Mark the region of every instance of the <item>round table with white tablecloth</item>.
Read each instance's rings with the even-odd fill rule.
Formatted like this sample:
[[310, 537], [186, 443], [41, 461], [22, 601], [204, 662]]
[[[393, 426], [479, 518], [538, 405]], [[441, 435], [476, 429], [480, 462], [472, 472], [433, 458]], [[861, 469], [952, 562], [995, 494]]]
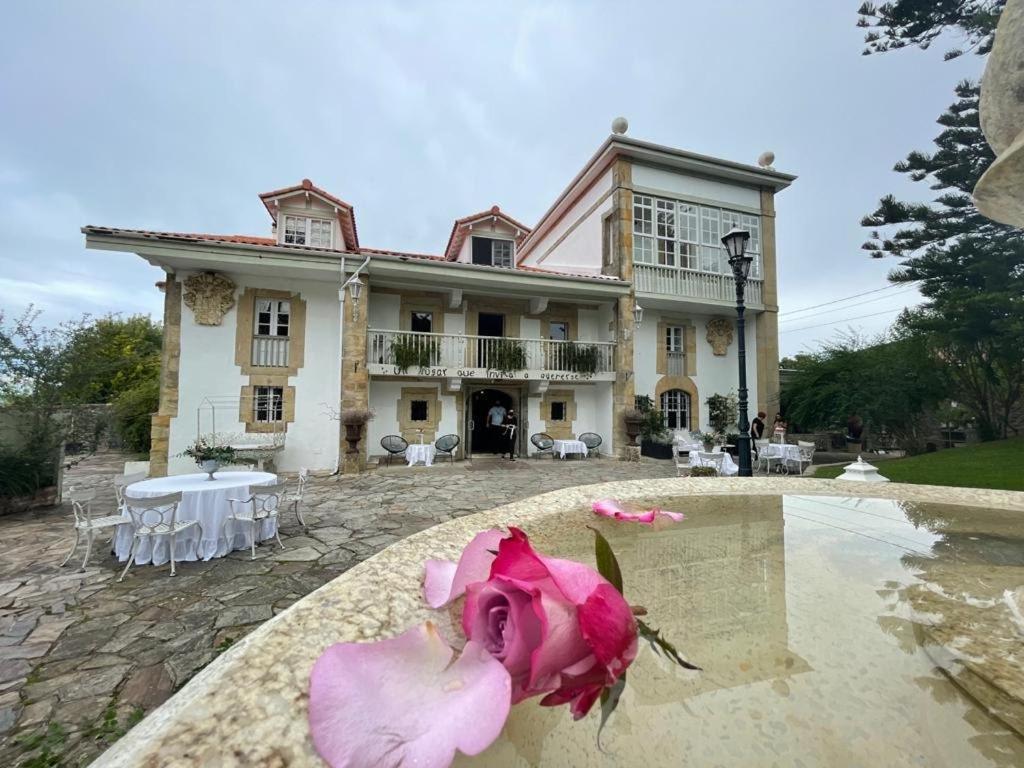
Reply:
[[579, 454], [584, 456], [588, 456], [588, 449], [585, 443], [579, 440], [567, 440], [555, 439], [553, 443], [552, 451], [563, 459], [569, 454]]
[[434, 444], [420, 444], [409, 444], [406, 449], [406, 457], [408, 465], [412, 466], [421, 461], [428, 467], [432, 465], [436, 452]]
[[801, 461], [800, 446], [780, 443], [770, 443], [759, 450], [759, 459], [767, 459], [770, 467], [771, 462], [777, 462], [779, 466], [785, 467], [789, 462], [798, 463]]
[[[148, 479], [128, 486], [124, 492], [127, 498], [143, 498], [160, 496], [181, 491], [182, 498], [177, 511], [177, 521], [198, 520], [199, 526], [193, 526], [177, 534], [175, 544], [175, 560], [180, 562], [221, 557], [235, 549], [249, 548], [250, 544], [250, 526], [236, 524], [229, 527], [231, 543], [224, 537], [224, 521], [231, 512], [229, 498], [244, 499], [250, 497], [250, 487], [276, 484], [276, 475], [264, 472], [238, 471], [215, 472], [215, 479], [211, 481], [206, 473], [187, 474]], [[141, 542], [134, 563], [160, 565], [169, 561], [169, 538], [165, 536], [147, 537]], [[132, 544], [132, 525], [123, 525], [118, 527], [114, 550], [121, 562], [127, 560]], [[277, 525], [276, 517], [261, 521], [257, 540], [262, 541], [275, 536]], [[125, 510], [122, 515], [130, 521], [130, 514]]]

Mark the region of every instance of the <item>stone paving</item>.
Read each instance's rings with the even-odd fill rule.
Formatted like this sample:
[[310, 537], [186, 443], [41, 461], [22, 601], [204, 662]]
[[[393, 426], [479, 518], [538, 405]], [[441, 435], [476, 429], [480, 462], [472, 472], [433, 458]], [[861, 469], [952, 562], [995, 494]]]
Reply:
[[[77, 571], [84, 550], [63, 569], [58, 566], [73, 541], [69, 505], [0, 518], [3, 557], [0, 561], [0, 766], [81, 766], [92, 759], [230, 645], [281, 610], [375, 552], [404, 537], [444, 521], [559, 488], [604, 481], [675, 476], [671, 461], [620, 462], [606, 459], [562, 461], [545, 459], [505, 462], [488, 460], [412, 469], [399, 465], [355, 477], [313, 478], [304, 504], [305, 533], [290, 514], [281, 520], [282, 551], [271, 542], [257, 549], [257, 559], [251, 562], [248, 550], [204, 563], [182, 563], [174, 580], [168, 578], [169, 567], [134, 566], [123, 583], [117, 584], [118, 564], [105, 541], [99, 540], [86, 571]], [[94, 512], [114, 510], [112, 477], [124, 469], [121, 455], [107, 454], [89, 459], [66, 473], [65, 486], [97, 491]]]

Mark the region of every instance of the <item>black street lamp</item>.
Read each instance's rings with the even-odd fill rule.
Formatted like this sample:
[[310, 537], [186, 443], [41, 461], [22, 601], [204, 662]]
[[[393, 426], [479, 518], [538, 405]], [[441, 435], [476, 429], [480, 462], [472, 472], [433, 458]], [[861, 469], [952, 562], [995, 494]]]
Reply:
[[728, 260], [733, 272], [736, 288], [738, 348], [739, 381], [738, 398], [738, 476], [743, 477], [752, 477], [751, 448], [748, 415], [748, 395], [746, 379], [745, 322], [745, 314], [744, 292], [753, 258], [745, 255], [746, 246], [750, 238], [750, 231], [734, 228], [721, 238], [728, 255]]

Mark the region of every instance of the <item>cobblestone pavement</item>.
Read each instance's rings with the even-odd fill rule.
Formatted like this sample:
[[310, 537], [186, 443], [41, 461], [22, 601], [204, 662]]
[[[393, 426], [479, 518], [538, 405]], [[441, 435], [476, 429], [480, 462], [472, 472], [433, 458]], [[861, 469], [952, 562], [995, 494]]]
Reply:
[[[395, 541], [440, 522], [555, 489], [602, 481], [673, 476], [676, 468], [667, 460], [628, 464], [606, 459], [563, 461], [546, 460], [484, 461], [412, 469], [399, 465], [356, 477], [312, 479], [303, 512], [309, 529], [305, 534], [290, 515], [280, 521], [284, 550], [269, 543], [257, 549], [257, 559], [251, 562], [248, 550], [204, 563], [183, 563], [172, 581], [167, 567], [135, 566], [121, 585], [116, 582], [119, 567], [106, 542], [98, 541], [87, 570], [79, 573], [73, 559], [66, 568], [58, 568], [73, 540], [69, 506], [0, 517], [3, 556], [0, 560], [0, 766], [79, 766], [87, 763], [235, 641], [306, 594]], [[123, 470], [123, 456], [108, 454], [89, 459], [66, 473], [65, 486], [97, 490], [94, 512], [103, 513], [115, 509], [112, 476]]]

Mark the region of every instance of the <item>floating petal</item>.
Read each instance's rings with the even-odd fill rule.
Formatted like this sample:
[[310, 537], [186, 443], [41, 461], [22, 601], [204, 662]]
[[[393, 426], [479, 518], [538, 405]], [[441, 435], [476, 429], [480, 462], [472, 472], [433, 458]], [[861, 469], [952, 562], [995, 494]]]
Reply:
[[451, 763], [457, 750], [468, 755], [478, 755], [497, 738], [507, 718], [511, 703], [511, 682], [507, 670], [478, 643], [470, 641], [458, 659], [452, 664], [453, 651], [429, 621], [395, 638], [372, 643], [341, 643], [328, 647], [314, 665], [310, 680], [309, 721], [314, 745], [321, 756], [334, 768], [417, 766], [421, 768], [443, 768]]

